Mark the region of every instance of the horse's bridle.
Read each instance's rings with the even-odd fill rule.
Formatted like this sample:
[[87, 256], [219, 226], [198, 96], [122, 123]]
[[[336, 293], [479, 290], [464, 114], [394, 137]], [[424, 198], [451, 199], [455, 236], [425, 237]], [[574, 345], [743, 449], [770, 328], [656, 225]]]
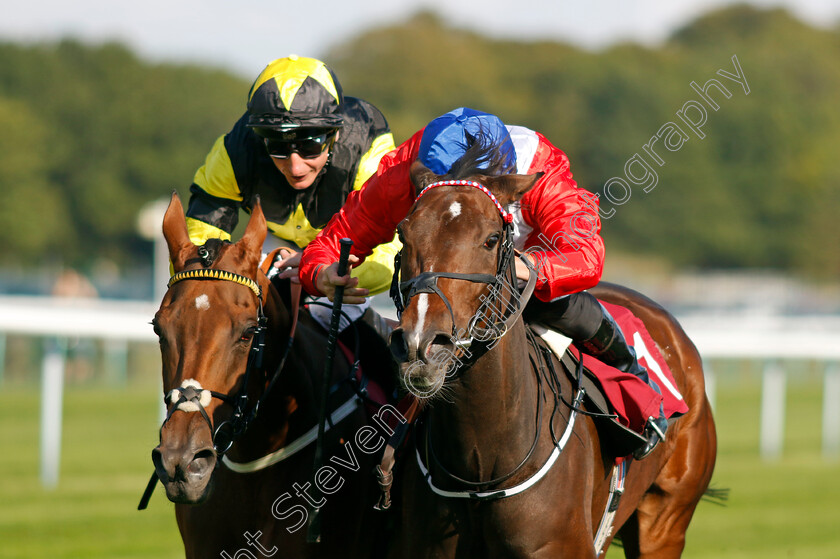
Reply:
[[[477, 487], [491, 487], [509, 479], [521, 470], [532, 456], [540, 439], [543, 390], [542, 375], [556, 383], [556, 373], [551, 362], [551, 356], [545, 356], [547, 367], [535, 362], [531, 355], [532, 369], [536, 375], [538, 387], [535, 437], [527, 454], [512, 471], [493, 479], [485, 481], [470, 481], [457, 476], [448, 471], [435, 456], [431, 443], [428, 424], [424, 430], [427, 459], [431, 458], [447, 477], [475, 489], [463, 491], [449, 491], [438, 488], [432, 482], [431, 473], [422, 459], [419, 445], [416, 446], [416, 459], [422, 475], [433, 492], [440, 496], [476, 500], [493, 500], [512, 496], [527, 490], [539, 481], [551, 468], [571, 436], [584, 394], [580, 386], [581, 364], [578, 369], [578, 389], [571, 404], [567, 404], [571, 410], [565, 431], [559, 438], [554, 434], [553, 426], [558, 402], [562, 400], [558, 385], [550, 387], [554, 395], [554, 409], [549, 423], [554, 447], [551, 454], [542, 467], [522, 482], [510, 488], [481, 491]], [[469, 186], [484, 192], [496, 206], [504, 222], [503, 238], [500, 247], [496, 275], [482, 274], [459, 274], [439, 272], [424, 272], [406, 282], [399, 282], [399, 253], [396, 259], [391, 291], [397, 310], [401, 313], [410, 298], [419, 293], [433, 293], [442, 298], [452, 316], [453, 326], [453, 339], [457, 345], [468, 346], [472, 339], [464, 341], [457, 338], [454, 323], [454, 316], [451, 305], [436, 283], [438, 278], [449, 278], [488, 284], [494, 291], [510, 277], [515, 278], [515, 273], [511, 273], [514, 260], [512, 215], [504, 209], [492, 193], [480, 183], [463, 180], [447, 180], [431, 184], [421, 191], [414, 203], [430, 189], [442, 186]], [[519, 255], [529, 270], [529, 280], [515, 309], [509, 309], [508, 315], [503, 317], [501, 337], [520, 316], [535, 287], [537, 273], [528, 256]], [[471, 333], [477, 320], [483, 318], [480, 308], [471, 321], [469, 328]], [[540, 349], [529, 332], [528, 338], [540, 358]], [[493, 347], [483, 343], [479, 353]]]
[[[216, 269], [198, 269], [175, 273], [169, 280], [168, 287], [185, 280], [219, 280], [232, 282], [248, 287], [256, 296], [258, 301], [257, 322], [252, 340], [242, 384], [237, 394], [233, 395], [202, 388], [196, 381], [188, 381], [168, 393], [166, 397], [171, 405], [161, 426], [162, 430], [176, 410], [188, 411], [198, 411], [206, 421], [212, 435], [213, 446], [219, 456], [228, 451], [238, 437], [242, 435], [256, 416], [264, 396], [253, 406], [249, 406], [247, 391], [251, 372], [262, 368], [265, 346], [265, 333], [267, 329], [267, 319], [263, 310], [262, 290], [255, 280], [235, 273]], [[234, 411], [230, 418], [222, 422], [215, 428], [205, 408], [209, 403], [211, 396], [231, 405]], [[289, 343], [275, 375], [279, 373], [291, 345]]]
[[[431, 293], [440, 297], [449, 311], [452, 321], [452, 342], [459, 348], [469, 348], [474, 340], [487, 341], [501, 337], [519, 317], [534, 289], [537, 275], [532, 263], [527, 256], [520, 256], [530, 271], [528, 283], [514, 308], [507, 307], [507, 316], [496, 316], [502, 321], [492, 324], [489, 330], [495, 333], [496, 337], [476, 336], [472, 335], [478, 322], [482, 319], [483, 313], [477, 312], [467, 327], [468, 338], [460, 338], [455, 322], [454, 312], [448, 299], [437, 285], [437, 280], [441, 278], [467, 281], [487, 284], [490, 288], [491, 293], [500, 293], [509, 276], [515, 278], [515, 274], [510, 273], [513, 266], [515, 254], [513, 243], [513, 216], [505, 210], [490, 190], [480, 183], [469, 180], [443, 180], [428, 185], [420, 192], [415, 200], [415, 205], [429, 190], [443, 186], [469, 186], [486, 194], [495, 205], [503, 221], [503, 231], [499, 249], [496, 274], [472, 273], [423, 272], [409, 280], [400, 282], [401, 251], [395, 256], [394, 269], [390, 291], [390, 296], [394, 302], [398, 315], [401, 316], [411, 298], [419, 293]], [[484, 301], [489, 307], [492, 301], [488, 298]], [[512, 285], [511, 290], [517, 289]]]

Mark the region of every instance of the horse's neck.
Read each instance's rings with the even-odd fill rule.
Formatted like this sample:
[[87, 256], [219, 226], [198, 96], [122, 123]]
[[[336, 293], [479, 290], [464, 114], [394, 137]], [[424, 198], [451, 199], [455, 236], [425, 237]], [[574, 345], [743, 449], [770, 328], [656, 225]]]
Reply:
[[518, 462], [533, 442], [538, 394], [538, 388], [528, 355], [528, 344], [522, 323], [509, 331], [495, 347], [476, 361], [453, 386], [445, 401], [434, 402], [431, 412], [431, 436], [437, 456], [447, 465], [461, 461], [460, 466], [472, 474], [486, 478], [494, 468], [505, 469], [512, 462]]

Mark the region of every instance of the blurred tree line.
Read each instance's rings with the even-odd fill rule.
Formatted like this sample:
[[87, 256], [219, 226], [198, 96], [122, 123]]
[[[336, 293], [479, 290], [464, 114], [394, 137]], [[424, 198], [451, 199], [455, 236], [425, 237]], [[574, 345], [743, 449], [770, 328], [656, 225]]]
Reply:
[[56, 261], [84, 268], [96, 259], [110, 259], [122, 266], [149, 259], [149, 245], [137, 235], [137, 211], [147, 202], [169, 195], [177, 186], [183, 194], [214, 139], [242, 113], [248, 85], [225, 72], [207, 68], [145, 63], [119, 43], [89, 46], [70, 39], [56, 43], [32, 46], [0, 43], [0, 184], [2, 188], [0, 220], [6, 232], [6, 247], [0, 254], [1, 264], [39, 265]]
[[[403, 24], [370, 30], [320, 56], [336, 70], [347, 94], [365, 98], [383, 110], [400, 142], [435, 116], [461, 105], [496, 113], [506, 121], [537, 129], [568, 154], [578, 184], [603, 195], [605, 182], [619, 176], [631, 187], [632, 196], [621, 205], [601, 203], [616, 212], [602, 224], [609, 252], [659, 258], [677, 267], [770, 268], [822, 280], [840, 276], [840, 228], [835, 214], [840, 208], [840, 110], [840, 30], [814, 29], [781, 10], [734, 7], [710, 13], [675, 33], [657, 49], [627, 43], [594, 53], [557, 42], [523, 42], [494, 39], [447, 25], [432, 13], [421, 13]], [[120, 44], [88, 46], [69, 40], [54, 44], [29, 46], [0, 43], [0, 184], [3, 188], [0, 220], [10, 233], [0, 263], [39, 264], [54, 254], [81, 267], [102, 256], [125, 266], [149, 251], [136, 234], [135, 214], [144, 203], [178, 189], [182, 196], [215, 137], [227, 130], [244, 109], [249, 83], [222, 71], [202, 67], [144, 63]], [[659, 161], [643, 148], [668, 123], [677, 124], [688, 136], [676, 150], [665, 149], [663, 137], [652, 147]], [[702, 140], [677, 115], [690, 100], [705, 106]], [[729, 90], [729, 98], [713, 87], [706, 92], [720, 107], [715, 111], [690, 84], [701, 87], [714, 77]], [[736, 55], [750, 92], [718, 72], [737, 73], [731, 57]], [[635, 155], [647, 163], [624, 170]], [[649, 177], [634, 185], [626, 173], [639, 178], [645, 171]], [[288, 53], [266, 53], [266, 61]]]

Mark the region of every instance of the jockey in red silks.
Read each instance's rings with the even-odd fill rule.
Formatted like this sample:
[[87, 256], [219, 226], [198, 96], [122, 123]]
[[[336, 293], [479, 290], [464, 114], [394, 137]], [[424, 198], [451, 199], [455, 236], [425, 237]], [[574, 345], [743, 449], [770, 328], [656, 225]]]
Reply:
[[[304, 251], [300, 267], [300, 278], [307, 292], [332, 297], [337, 285], [345, 285], [344, 298], [349, 303], [359, 303], [369, 292], [359, 287], [356, 279], [336, 274], [340, 238], [349, 237], [354, 241], [350, 263], [358, 265], [377, 245], [392, 241], [397, 224], [409, 213], [417, 195], [409, 175], [410, 165], [418, 159], [435, 174], [444, 175], [475, 141], [486, 142], [506, 160], [505, 173], [544, 173], [519, 202], [507, 209], [514, 215], [514, 246], [530, 256], [539, 273], [534, 295], [527, 305], [524, 314], [526, 321], [541, 323], [572, 339], [578, 348], [621, 371], [635, 374], [660, 395], [660, 389], [640, 364], [613, 318], [595, 297], [585, 291], [598, 283], [602, 274], [604, 258], [596, 196], [578, 186], [572, 177], [568, 157], [539, 133], [520, 126], [507, 126], [496, 116], [466, 108], [459, 108], [437, 118], [381, 159], [378, 169], [360, 190], [352, 192], [343, 207]], [[668, 422], [661, 412], [658, 417], [646, 417], [644, 433], [646, 441], [634, 454], [637, 460], [647, 456], [664, 436]], [[521, 262], [517, 262], [517, 277], [526, 280], [529, 271]]]

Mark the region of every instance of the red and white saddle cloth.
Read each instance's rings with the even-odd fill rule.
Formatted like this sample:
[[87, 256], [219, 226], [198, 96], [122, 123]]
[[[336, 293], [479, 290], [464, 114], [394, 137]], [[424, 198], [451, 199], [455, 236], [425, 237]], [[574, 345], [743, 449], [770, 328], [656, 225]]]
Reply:
[[[601, 301], [604, 306], [615, 319], [629, 344], [633, 346], [640, 364], [646, 368], [650, 376], [661, 389], [661, 395], [642, 380], [632, 374], [620, 371], [584, 353], [583, 364], [596, 377], [611, 408], [611, 412], [617, 415], [617, 421], [625, 427], [637, 433], [642, 433], [647, 418], [658, 416], [661, 402], [666, 418], [675, 417], [686, 413], [688, 408], [677, 386], [671, 371], [642, 321], [634, 315], [627, 308]], [[570, 345], [571, 340], [557, 333], [540, 328], [534, 329], [560, 358], [568, 347], [577, 360], [581, 354], [576, 347]]]

